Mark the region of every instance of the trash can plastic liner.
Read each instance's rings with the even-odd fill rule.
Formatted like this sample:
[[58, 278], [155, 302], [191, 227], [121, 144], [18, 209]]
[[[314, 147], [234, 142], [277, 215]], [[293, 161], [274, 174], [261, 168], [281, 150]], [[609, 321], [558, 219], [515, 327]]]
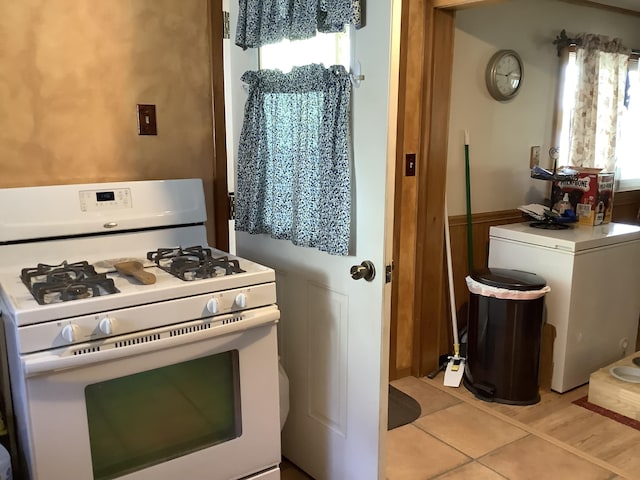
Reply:
[[551, 290], [549, 285], [537, 290], [514, 290], [495, 287], [481, 283], [468, 276], [467, 275], [466, 280], [468, 288], [471, 293], [487, 297], [493, 297], [502, 299], [517, 300], [533, 300], [542, 297]]

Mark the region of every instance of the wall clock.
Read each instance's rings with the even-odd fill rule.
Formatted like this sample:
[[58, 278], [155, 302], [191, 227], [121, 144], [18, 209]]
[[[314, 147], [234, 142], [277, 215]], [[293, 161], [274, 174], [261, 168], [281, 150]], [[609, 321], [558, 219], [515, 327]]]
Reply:
[[486, 82], [488, 90], [492, 97], [500, 101], [507, 101], [513, 99], [518, 93], [522, 84], [524, 71], [522, 61], [519, 55], [513, 50], [500, 50], [492, 56], [487, 65], [486, 74]]

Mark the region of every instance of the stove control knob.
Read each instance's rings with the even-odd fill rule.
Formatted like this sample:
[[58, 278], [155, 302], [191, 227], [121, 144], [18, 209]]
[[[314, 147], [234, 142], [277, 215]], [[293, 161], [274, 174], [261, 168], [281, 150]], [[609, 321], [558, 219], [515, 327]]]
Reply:
[[106, 335], [110, 335], [113, 331], [113, 327], [111, 319], [109, 317], [105, 317], [100, 320], [100, 321], [98, 325], [99, 330], [104, 334]]
[[219, 308], [218, 300], [215, 298], [211, 298], [207, 303], [206, 307], [208, 311], [212, 314], [217, 314], [218, 312], [218, 306]]
[[240, 308], [245, 308], [247, 304], [247, 298], [246, 294], [242, 293], [239, 293], [235, 298], [235, 304]]
[[73, 324], [69, 324], [65, 326], [64, 326], [61, 332], [61, 335], [63, 339], [70, 343], [74, 342], [76, 339], [76, 334], [77, 326]]

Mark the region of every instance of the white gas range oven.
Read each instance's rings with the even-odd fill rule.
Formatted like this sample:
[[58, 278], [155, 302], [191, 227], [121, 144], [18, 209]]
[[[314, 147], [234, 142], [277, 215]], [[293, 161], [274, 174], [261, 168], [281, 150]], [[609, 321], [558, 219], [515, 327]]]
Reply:
[[[202, 182], [196, 179], [0, 189], [0, 308], [6, 344], [3, 381], [4, 403], [10, 429], [15, 477], [33, 480], [184, 479], [194, 480], [279, 479], [280, 433], [276, 325], [279, 319], [274, 272], [268, 268], [208, 247], [204, 224], [206, 216]], [[144, 266], [144, 283], [115, 269], [115, 264], [136, 261]]]

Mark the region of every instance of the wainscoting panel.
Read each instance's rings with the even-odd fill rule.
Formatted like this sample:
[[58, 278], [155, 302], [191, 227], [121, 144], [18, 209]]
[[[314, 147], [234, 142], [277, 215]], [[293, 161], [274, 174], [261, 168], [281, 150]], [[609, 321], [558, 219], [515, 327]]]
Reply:
[[[459, 329], [466, 326], [467, 316], [468, 294], [465, 278], [469, 274], [467, 240], [467, 221], [465, 215], [449, 217], [451, 242], [455, 298]], [[489, 231], [491, 226], [522, 222], [527, 220], [519, 210], [507, 210], [472, 215], [472, 230], [474, 269], [478, 269], [487, 267], [489, 245]], [[449, 316], [446, 322], [450, 322]]]
[[612, 217], [612, 221], [618, 223], [640, 224], [640, 190], [632, 190], [634, 191], [616, 192], [614, 197]]

